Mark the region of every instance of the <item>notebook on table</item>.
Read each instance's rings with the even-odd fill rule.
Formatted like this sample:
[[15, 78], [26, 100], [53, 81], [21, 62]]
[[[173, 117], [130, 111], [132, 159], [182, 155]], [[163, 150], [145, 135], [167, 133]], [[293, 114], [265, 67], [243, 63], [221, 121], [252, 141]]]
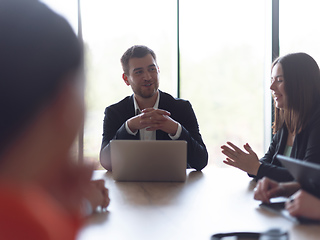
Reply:
[[[277, 155], [277, 158], [282, 164], [291, 174], [294, 178], [301, 186], [302, 189], [311, 194], [319, 198], [320, 198], [320, 164], [311, 163], [280, 155]], [[287, 210], [285, 210], [285, 203], [287, 199], [283, 197], [271, 199], [271, 203], [264, 203], [260, 204], [260, 206], [273, 212], [278, 213], [287, 218], [297, 223], [319, 223], [320, 221], [310, 219], [301, 217], [296, 218], [291, 216]]]
[[178, 140], [155, 140], [151, 141], [139, 140], [112, 140], [110, 143], [110, 152], [113, 178], [117, 181], [130, 181], [163, 182], [183, 182], [186, 178], [187, 156], [187, 142]]

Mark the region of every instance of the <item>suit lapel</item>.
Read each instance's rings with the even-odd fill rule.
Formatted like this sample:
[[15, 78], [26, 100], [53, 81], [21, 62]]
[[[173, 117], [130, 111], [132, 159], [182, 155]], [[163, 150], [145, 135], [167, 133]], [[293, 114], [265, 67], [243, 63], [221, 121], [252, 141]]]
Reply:
[[[165, 94], [164, 94], [159, 90], [160, 97], [159, 101], [159, 105], [158, 108], [161, 109], [166, 110], [168, 109], [168, 105], [167, 101], [168, 102]], [[157, 130], [156, 133], [156, 140], [166, 140], [170, 139], [168, 135], [168, 134], [163, 131], [159, 130]]]
[[134, 95], [131, 95], [128, 99], [128, 103], [127, 107], [128, 107], [126, 110], [127, 119], [131, 118], [131, 117], [135, 116], [134, 101], [133, 99]]

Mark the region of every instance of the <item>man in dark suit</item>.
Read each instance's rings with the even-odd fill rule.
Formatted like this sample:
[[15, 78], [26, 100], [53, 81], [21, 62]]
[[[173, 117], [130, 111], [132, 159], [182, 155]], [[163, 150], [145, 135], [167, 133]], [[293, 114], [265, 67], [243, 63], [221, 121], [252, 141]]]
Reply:
[[121, 61], [124, 72], [122, 76], [125, 83], [132, 88], [134, 94], [106, 108], [103, 129], [103, 137], [100, 155], [100, 161], [102, 166], [108, 170], [112, 170], [109, 147], [109, 143], [111, 139], [153, 140], [183, 140], [187, 141], [187, 159], [188, 167], [200, 170], [207, 165], [208, 155], [205, 145], [199, 132], [197, 120], [191, 105], [188, 101], [174, 98], [170, 95], [159, 90], [159, 68], [156, 61], [156, 54], [146, 46], [136, 45], [127, 50], [122, 56]]

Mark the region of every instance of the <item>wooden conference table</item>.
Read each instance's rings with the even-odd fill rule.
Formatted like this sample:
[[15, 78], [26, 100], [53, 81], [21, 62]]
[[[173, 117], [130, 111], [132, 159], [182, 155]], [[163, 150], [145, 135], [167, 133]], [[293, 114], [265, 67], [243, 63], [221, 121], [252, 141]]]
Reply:
[[225, 168], [207, 167], [201, 172], [187, 170], [187, 180], [183, 183], [122, 182], [115, 182], [112, 178], [112, 173], [103, 170], [95, 171], [94, 179], [104, 179], [109, 190], [111, 202], [107, 212], [98, 213], [89, 218], [86, 224], [78, 236], [78, 240], [188, 240], [209, 240], [212, 234], [222, 232], [247, 231], [258, 232], [265, 231], [271, 228], [279, 227], [289, 232], [290, 240], [320, 239], [320, 225], [299, 225], [285, 218], [260, 208], [259, 203], [253, 199], [253, 190], [255, 183], [242, 171], [232, 168]]

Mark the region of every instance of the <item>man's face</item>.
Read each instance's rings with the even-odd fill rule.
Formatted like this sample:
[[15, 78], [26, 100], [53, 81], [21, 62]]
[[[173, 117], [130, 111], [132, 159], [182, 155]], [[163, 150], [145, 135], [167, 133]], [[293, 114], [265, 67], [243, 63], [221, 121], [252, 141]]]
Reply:
[[135, 95], [144, 98], [150, 98], [155, 95], [159, 86], [159, 69], [156, 62], [153, 58], [151, 54], [149, 54], [144, 57], [140, 58], [131, 58], [129, 61], [129, 75], [123, 74], [123, 78], [126, 84], [130, 85]]

